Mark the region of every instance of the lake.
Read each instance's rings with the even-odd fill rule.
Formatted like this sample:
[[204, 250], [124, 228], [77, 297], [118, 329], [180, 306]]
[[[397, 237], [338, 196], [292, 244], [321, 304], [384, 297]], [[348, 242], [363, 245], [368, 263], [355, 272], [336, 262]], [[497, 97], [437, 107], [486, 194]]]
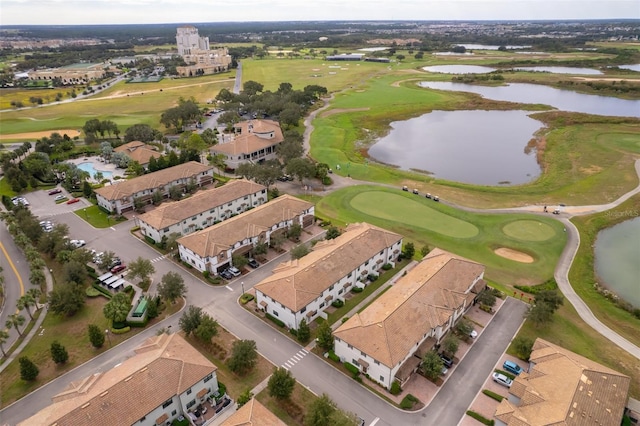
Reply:
[[618, 66], [618, 68], [631, 70], [640, 72], [640, 64], [633, 64], [631, 65], [622, 65]]
[[[475, 50], [499, 50], [500, 45], [493, 45], [473, 44], [456, 44], [459, 46], [463, 46], [467, 49]], [[505, 46], [507, 50], [522, 49], [527, 49], [533, 47], [531, 46], [523, 46], [511, 45], [507, 45]]]
[[619, 116], [640, 117], [640, 101], [615, 98], [603, 96], [583, 94], [567, 90], [562, 90], [542, 85], [515, 83], [496, 87], [475, 85], [462, 83], [424, 81], [417, 84], [422, 87], [441, 90], [457, 91], [477, 93], [486, 98], [494, 100], [535, 104], [546, 104], [563, 111], [579, 112], [607, 116]]
[[525, 111], [434, 111], [416, 118], [391, 123], [391, 130], [388, 135], [382, 138], [369, 149], [369, 156], [378, 161], [395, 165], [405, 170], [414, 169], [431, 172], [434, 177], [453, 181], [484, 185], [519, 184], [530, 182], [541, 174], [534, 150], [528, 154], [525, 153], [525, 147], [536, 131], [541, 128], [541, 123], [529, 117]]
[[490, 67], [471, 65], [438, 65], [436, 66], [431, 66], [423, 67], [422, 69], [428, 72], [438, 73], [457, 74], [478, 74], [489, 73], [497, 70]]
[[539, 72], [544, 72], [558, 74], [566, 74], [589, 75], [602, 75], [603, 73], [599, 70], [588, 68], [565, 67], [555, 66], [533, 66], [531, 67], [513, 67], [514, 70], [524, 71]]
[[[637, 217], [601, 231], [598, 235], [595, 246], [595, 268], [601, 284], [618, 295], [622, 298], [640, 309], [640, 217]], [[638, 216], [639, 212], [630, 212]]]

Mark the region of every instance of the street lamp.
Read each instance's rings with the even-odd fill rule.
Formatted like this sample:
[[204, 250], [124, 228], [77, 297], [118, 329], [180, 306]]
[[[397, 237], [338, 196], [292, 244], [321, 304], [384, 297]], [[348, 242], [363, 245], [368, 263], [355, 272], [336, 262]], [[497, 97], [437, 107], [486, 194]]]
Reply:
[[244, 283], [245, 282], [241, 281], [242, 294], [243, 294], [245, 293], [244, 288]]
[[105, 333], [109, 342], [109, 347], [112, 347], [111, 341], [110, 340], [109, 329], [107, 329], [106, 328]]
[[88, 209], [84, 208], [85, 219], [88, 220], [87, 211], [87, 210]]

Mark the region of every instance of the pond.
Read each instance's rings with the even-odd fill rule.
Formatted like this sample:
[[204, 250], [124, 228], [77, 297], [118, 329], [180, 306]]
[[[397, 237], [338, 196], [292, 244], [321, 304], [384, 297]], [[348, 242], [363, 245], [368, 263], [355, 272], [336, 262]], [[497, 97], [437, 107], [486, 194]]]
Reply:
[[91, 178], [95, 178], [95, 174], [98, 172], [102, 173], [103, 177], [103, 179], [111, 179], [112, 175], [112, 171], [104, 171], [96, 170], [92, 162], [84, 162], [77, 165], [78, 168], [89, 173], [91, 177]]
[[473, 65], [438, 65], [436, 66], [431, 66], [423, 67], [422, 69], [428, 72], [438, 73], [457, 74], [478, 74], [489, 73], [495, 71], [497, 69], [489, 67]]
[[[475, 49], [478, 50], [499, 50], [500, 46], [498, 45], [471, 44], [458, 44], [458, 46], [463, 46], [467, 49], [471, 49], [471, 50]], [[531, 46], [506, 45], [506, 50], [523, 49], [527, 49], [533, 47]]]
[[529, 117], [525, 111], [434, 111], [422, 116], [404, 121], [392, 122], [390, 134], [382, 138], [369, 149], [369, 155], [377, 161], [394, 165], [406, 170], [412, 169], [431, 173], [434, 177], [448, 180], [481, 185], [520, 184], [529, 182], [541, 174], [534, 151], [525, 154], [525, 147], [536, 131], [541, 128], [541, 123]]
[[548, 86], [522, 83], [514, 83], [497, 87], [475, 85], [462, 83], [442, 82], [434, 82], [426, 81], [418, 83], [421, 87], [442, 90], [469, 92], [475, 93], [492, 100], [549, 105], [560, 110], [608, 116], [621, 116], [640, 117], [640, 101], [577, 93], [572, 91], [556, 89]]
[[617, 67], [621, 69], [626, 69], [640, 72], [640, 64], [633, 64], [629, 65], [621, 65]]
[[515, 67], [512, 69], [521, 71], [544, 72], [558, 74], [566, 74], [589, 75], [600, 75], [604, 74], [600, 71], [595, 69], [589, 68], [564, 67], [556, 66], [533, 66], [531, 67]]
[[[640, 309], [640, 217], [637, 217], [601, 231], [598, 235], [595, 246], [595, 268], [601, 284], [618, 295], [623, 299]], [[639, 212], [629, 212], [637, 216]]]

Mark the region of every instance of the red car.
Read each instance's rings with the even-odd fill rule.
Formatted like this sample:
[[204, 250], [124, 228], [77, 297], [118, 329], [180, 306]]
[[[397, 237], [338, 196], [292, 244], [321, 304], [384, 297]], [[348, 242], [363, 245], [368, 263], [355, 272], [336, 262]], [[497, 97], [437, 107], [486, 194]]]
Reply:
[[68, 204], [73, 204], [78, 202], [81, 200], [78, 198], [73, 198], [69, 200], [65, 203]]
[[113, 267], [110, 272], [113, 274], [116, 274], [124, 270], [127, 267], [123, 264], [121, 264]]
[[53, 195], [61, 193], [63, 191], [59, 188], [57, 188], [50, 190], [48, 193], [48, 195]]

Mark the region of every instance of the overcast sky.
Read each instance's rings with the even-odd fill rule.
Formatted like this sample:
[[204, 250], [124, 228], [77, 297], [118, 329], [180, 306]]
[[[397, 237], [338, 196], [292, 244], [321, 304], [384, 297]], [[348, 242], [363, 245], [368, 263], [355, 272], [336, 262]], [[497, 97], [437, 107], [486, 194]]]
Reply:
[[625, 18], [640, 19], [640, 0], [403, 0], [194, 0], [0, 0], [0, 25], [35, 24], [44, 25], [67, 24], [132, 24], [155, 23], [187, 23], [237, 21], [291, 21], [334, 20], [514, 20], [561, 19], [596, 19]]

